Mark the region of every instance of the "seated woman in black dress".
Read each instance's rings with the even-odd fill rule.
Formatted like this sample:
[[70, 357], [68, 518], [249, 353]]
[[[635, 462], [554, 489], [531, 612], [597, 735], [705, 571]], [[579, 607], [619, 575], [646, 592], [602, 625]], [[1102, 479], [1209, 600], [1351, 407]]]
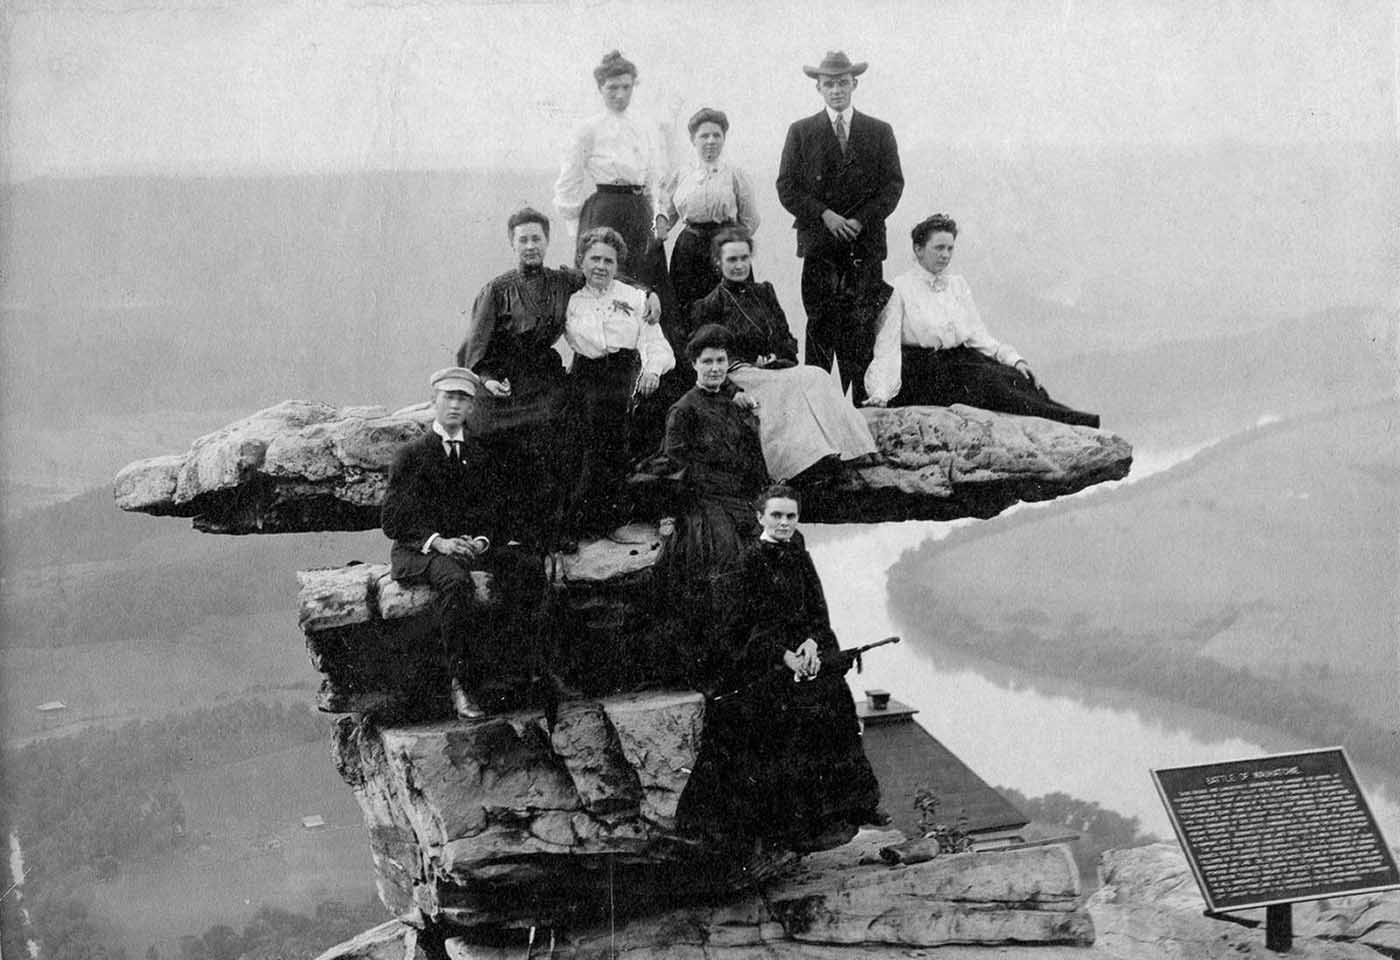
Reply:
[[839, 651], [818, 574], [796, 528], [799, 508], [795, 490], [773, 485], [756, 500], [760, 536], [744, 554], [738, 578], [738, 599], [727, 621], [721, 691], [708, 707], [701, 754], [678, 807], [680, 829], [741, 842], [758, 838], [795, 850], [823, 849], [846, 842], [862, 824], [888, 822], [878, 807], [880, 789], [862, 749], [854, 702], [836, 658]]
[[1095, 414], [1080, 412], [1051, 399], [1017, 351], [993, 338], [980, 318], [969, 287], [963, 276], [946, 274], [959, 228], [953, 219], [937, 213], [916, 225], [911, 232], [916, 265], [893, 281], [893, 292], [880, 316], [873, 358], [865, 374], [866, 406], [950, 405], [958, 403], [1006, 413], [1038, 417], [1097, 428], [1101, 419]]
[[769, 475], [788, 482], [819, 463], [829, 467], [875, 453], [876, 447], [864, 416], [846, 399], [835, 376], [819, 367], [797, 365], [797, 346], [771, 283], [753, 281], [751, 267], [753, 240], [742, 227], [727, 227], [715, 234], [711, 252], [724, 279], [692, 307], [692, 325], [716, 323], [728, 328], [734, 337], [730, 376], [735, 385], [759, 402], [760, 438]]
[[730, 335], [725, 328], [711, 324], [700, 327], [686, 345], [686, 354], [696, 375], [696, 384], [668, 411], [661, 463], [652, 465], [652, 473], [680, 475], [676, 507], [680, 513], [674, 534], [663, 541], [662, 552], [653, 568], [658, 598], [669, 630], [680, 649], [679, 679], [704, 687], [721, 620], [737, 599], [734, 595], [737, 570], [746, 546], [758, 532], [751, 502], [768, 482], [751, 401], [746, 401], [728, 379]]

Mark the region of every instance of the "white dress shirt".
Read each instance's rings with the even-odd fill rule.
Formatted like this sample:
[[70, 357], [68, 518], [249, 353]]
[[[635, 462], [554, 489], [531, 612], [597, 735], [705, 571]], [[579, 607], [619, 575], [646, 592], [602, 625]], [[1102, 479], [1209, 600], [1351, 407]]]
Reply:
[[851, 124], [854, 110], [852, 106], [849, 106], [841, 111], [836, 111], [827, 106], [825, 109], [834, 134], [837, 115], [842, 116], [848, 140], [851, 132]]
[[679, 218], [691, 223], [710, 223], [737, 222], [753, 234], [760, 222], [755, 203], [752, 182], [745, 172], [720, 160], [713, 163], [698, 161], [687, 171], [679, 176], [663, 211], [672, 224]]
[[574, 352], [589, 359], [598, 359], [623, 349], [637, 350], [640, 355], [642, 372], [660, 376], [675, 367], [674, 354], [659, 325], [643, 322], [647, 297], [638, 289], [614, 280], [606, 290], [599, 292], [587, 284], [571, 296], [566, 309], [565, 339]]
[[563, 219], [570, 238], [576, 237], [580, 211], [589, 194], [586, 179], [595, 184], [642, 185], [652, 200], [654, 212], [667, 208], [662, 191], [665, 167], [659, 127], [628, 112], [620, 114], [605, 111], [581, 122], [575, 129], [563, 158], [560, 173], [555, 185], [554, 205]]
[[866, 393], [871, 400], [887, 402], [899, 393], [901, 386], [901, 346], [940, 349], [966, 346], [1010, 367], [1023, 359], [1016, 350], [992, 337], [981, 320], [968, 285], [961, 275], [933, 275], [919, 264], [892, 280], [893, 292], [878, 321], [873, 358], [865, 374]]

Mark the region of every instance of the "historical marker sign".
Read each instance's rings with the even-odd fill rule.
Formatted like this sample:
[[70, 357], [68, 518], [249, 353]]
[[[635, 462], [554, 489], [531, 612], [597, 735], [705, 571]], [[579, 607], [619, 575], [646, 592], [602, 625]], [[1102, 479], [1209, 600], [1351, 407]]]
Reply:
[[1332, 748], [1188, 767], [1162, 769], [1151, 771], [1175, 830], [1211, 911], [1254, 907], [1400, 887], [1400, 873], [1341, 748]]

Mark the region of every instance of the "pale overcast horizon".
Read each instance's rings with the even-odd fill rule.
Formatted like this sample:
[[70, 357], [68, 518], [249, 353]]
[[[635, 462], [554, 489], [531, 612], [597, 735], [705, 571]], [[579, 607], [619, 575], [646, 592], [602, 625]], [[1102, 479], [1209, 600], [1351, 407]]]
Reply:
[[705, 5], [627, 2], [256, 3], [111, 1], [90, 3], [18, 3], [7, 13], [6, 179], [133, 174], [285, 174], [397, 169], [554, 167], [572, 124], [600, 108], [590, 72], [605, 51], [617, 47], [640, 67], [636, 110], [659, 120], [682, 120], [702, 104], [727, 110], [733, 123], [729, 155], [758, 167], [775, 162], [787, 124], [820, 108], [819, 98], [801, 69], [835, 47], [871, 64], [856, 94], [855, 106], [893, 123], [907, 152], [933, 146], [1019, 150], [1041, 144], [1109, 150], [1144, 145], [1192, 146], [1228, 141], [1269, 145], [1390, 142], [1396, 136], [1396, 12], [1390, 4], [1360, 0], [1322, 5], [1304, 0], [1230, 4], [1032, 2], [923, 4], [905, 0], [752, 5], [726, 0]]

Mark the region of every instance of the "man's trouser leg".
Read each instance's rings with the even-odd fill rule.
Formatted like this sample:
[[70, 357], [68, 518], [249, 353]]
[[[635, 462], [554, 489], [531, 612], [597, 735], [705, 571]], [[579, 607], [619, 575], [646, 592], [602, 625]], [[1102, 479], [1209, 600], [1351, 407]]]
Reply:
[[864, 376], [872, 358], [878, 316], [885, 303], [882, 262], [877, 260], [853, 261], [846, 270], [841, 298], [842, 314], [837, 330], [836, 351], [843, 389], [851, 388], [853, 402], [858, 405], [865, 399]]
[[835, 357], [835, 334], [832, 323], [836, 315], [832, 309], [836, 286], [835, 265], [818, 257], [804, 257], [801, 279], [801, 293], [806, 319], [804, 354], [804, 363], [830, 371]]
[[831, 371], [833, 359], [837, 364], [842, 390], [852, 389], [853, 400], [858, 403], [864, 398], [863, 377], [873, 355], [876, 319], [882, 306], [883, 276], [881, 261], [869, 260], [834, 262], [815, 257], [804, 259], [802, 295], [807, 316], [806, 363]]
[[476, 689], [483, 677], [483, 659], [479, 654], [482, 624], [474, 623], [477, 606], [474, 581], [466, 564], [458, 559], [434, 553], [430, 558], [427, 573], [427, 580], [435, 590], [439, 623], [440, 640], [450, 676], [461, 681], [468, 690]]

